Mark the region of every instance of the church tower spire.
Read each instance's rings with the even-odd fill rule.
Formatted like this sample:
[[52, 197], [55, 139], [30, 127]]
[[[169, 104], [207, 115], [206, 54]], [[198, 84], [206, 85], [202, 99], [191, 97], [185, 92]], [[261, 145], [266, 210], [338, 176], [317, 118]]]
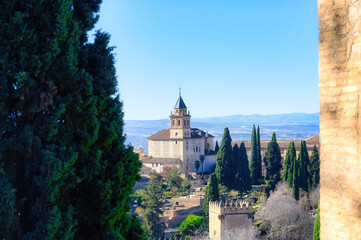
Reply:
[[170, 127], [171, 125], [170, 133], [170, 137], [173, 139], [179, 139], [190, 138], [191, 136], [190, 120], [191, 116], [190, 115], [188, 110], [187, 112], [187, 107], [183, 100], [181, 96], [181, 90], [179, 87], [179, 96], [177, 101], [170, 116]]

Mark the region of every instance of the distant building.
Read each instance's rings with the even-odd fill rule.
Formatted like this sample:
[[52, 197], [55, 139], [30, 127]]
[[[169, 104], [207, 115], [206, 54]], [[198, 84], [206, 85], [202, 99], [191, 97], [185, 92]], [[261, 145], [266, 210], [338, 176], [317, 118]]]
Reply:
[[204, 165], [204, 171], [210, 171], [215, 163], [216, 161], [216, 154], [214, 151], [214, 137], [206, 131], [203, 131], [197, 128], [191, 128], [191, 116], [180, 94], [179, 97], [170, 116], [170, 128], [158, 132], [148, 138], [148, 157], [142, 159], [144, 165], [151, 168], [159, 173], [163, 172], [163, 167], [178, 167], [182, 173], [195, 172], [194, 162], [200, 159], [201, 155], [205, 156]]
[[134, 147], [133, 149], [134, 153], [136, 153], [140, 156], [144, 156], [145, 155], [144, 152], [144, 148], [138, 147]]

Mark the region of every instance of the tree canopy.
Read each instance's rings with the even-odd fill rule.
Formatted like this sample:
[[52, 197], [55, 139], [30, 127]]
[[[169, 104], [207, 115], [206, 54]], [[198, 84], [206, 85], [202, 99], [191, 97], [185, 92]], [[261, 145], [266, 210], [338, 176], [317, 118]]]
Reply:
[[7, 204], [0, 204], [0, 223], [6, 221], [6, 232], [2, 232], [0, 238], [43, 239], [97, 239], [112, 238], [121, 239], [127, 236], [129, 230], [139, 225], [138, 219], [132, 220], [128, 216], [131, 189], [137, 179], [141, 163], [130, 147], [124, 144], [122, 101], [119, 100], [114, 62], [113, 48], [108, 46], [110, 35], [98, 31], [95, 35], [94, 42], [88, 42], [87, 32], [93, 28], [98, 19], [98, 13], [101, 0], [90, 1], [80, 0], [73, 1], [57, 0], [27, 1], [3, 1], [0, 5], [0, 63], [0, 141], [1, 193], [5, 193]]
[[231, 143], [232, 141], [229, 130], [228, 128], [225, 128], [221, 144], [219, 150], [217, 154], [216, 167], [215, 171], [217, 178], [218, 182], [228, 188], [230, 188], [233, 180], [228, 173], [232, 172], [232, 148]]
[[266, 182], [268, 191], [274, 190], [274, 189], [276, 185], [280, 180], [280, 173], [282, 166], [281, 161], [282, 159], [278, 143], [277, 142], [275, 132], [274, 134], [273, 132], [271, 141], [268, 144], [265, 157], [266, 177]]

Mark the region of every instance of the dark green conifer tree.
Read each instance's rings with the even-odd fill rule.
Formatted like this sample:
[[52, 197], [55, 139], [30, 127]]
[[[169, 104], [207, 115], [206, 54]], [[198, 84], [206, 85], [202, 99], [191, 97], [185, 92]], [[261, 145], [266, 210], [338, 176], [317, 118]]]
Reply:
[[282, 178], [283, 180], [288, 182], [290, 187], [292, 186], [293, 170], [293, 160], [296, 156], [296, 152], [294, 142], [293, 140], [289, 145], [287, 151], [284, 162], [282, 174]]
[[299, 182], [300, 188], [307, 192], [309, 191], [308, 187], [309, 177], [310, 177], [308, 169], [309, 165], [309, 158], [307, 150], [306, 142], [305, 141], [301, 141], [301, 143], [299, 155], [299, 172], [300, 170]]
[[143, 204], [145, 211], [143, 215], [143, 226], [146, 233], [149, 239], [159, 239], [162, 235], [162, 228], [160, 220], [160, 214], [162, 214], [161, 208], [162, 204], [161, 200], [162, 194], [162, 179], [158, 174], [153, 171], [150, 176], [149, 181], [147, 185]]
[[232, 141], [228, 128], [225, 128], [220, 148], [217, 154], [216, 167], [215, 171], [217, 178], [218, 182], [228, 188], [231, 188], [232, 181], [233, 181], [232, 177], [230, 177], [229, 172], [233, 170], [230, 169], [232, 168], [231, 164], [232, 160], [232, 148], [231, 143]]
[[320, 166], [318, 150], [316, 146], [317, 145], [314, 145], [311, 157], [310, 159], [309, 172], [310, 177], [309, 178], [309, 182], [308, 186], [311, 188], [308, 190], [313, 190], [319, 184], [320, 178]]
[[206, 189], [206, 192], [203, 205], [203, 211], [204, 221], [207, 226], [208, 226], [209, 216], [209, 202], [212, 201], [218, 201], [220, 200], [219, 195], [218, 182], [217, 177], [215, 173], [214, 173], [210, 175], [210, 176], [208, 185]]
[[265, 166], [266, 168], [266, 179], [265, 177], [268, 192], [272, 191], [280, 180], [280, 172], [282, 167], [281, 162], [282, 159], [278, 143], [277, 144], [275, 132], [274, 134], [273, 132], [271, 141], [268, 144], [266, 152]]
[[[13, 201], [14, 211], [19, 213], [19, 220], [6, 218], [11, 229], [16, 229], [16, 238], [27, 239], [88, 239], [123, 238], [132, 226], [132, 221], [127, 216], [130, 199], [129, 195], [134, 184], [141, 164], [131, 148], [124, 145], [122, 104], [116, 94], [116, 81], [112, 48], [108, 47], [109, 38], [107, 34], [97, 33], [94, 43], [87, 43], [87, 31], [91, 30], [98, 18], [97, 14], [101, 0], [91, 2], [83, 0], [73, 1], [58, 0], [26, 1], [3, 1], [0, 7], [0, 57], [1, 61], [0, 82], [0, 162], [9, 185], [16, 193]], [[0, 213], [0, 223], [4, 216]]]
[[253, 185], [254, 184], [258, 184], [258, 179], [262, 177], [262, 170], [259, 165], [260, 165], [259, 162], [260, 162], [258, 158], [259, 158], [258, 144], [256, 130], [256, 129], [254, 124], [252, 129], [251, 144], [251, 149], [250, 168], [250, 172]]
[[295, 158], [294, 157], [293, 164], [293, 171], [292, 194], [295, 198], [297, 200], [299, 200], [299, 180], [300, 172], [298, 160]]
[[218, 141], [216, 140], [215, 148], [215, 152], [218, 153], [219, 147]]
[[241, 181], [241, 193], [251, 190], [252, 186], [251, 187], [252, 182], [250, 174], [248, 158], [245, 146], [243, 142], [242, 142], [239, 149], [240, 153], [240, 157], [241, 177], [240, 183]]
[[261, 127], [257, 126], [257, 133], [256, 137], [257, 143], [257, 155], [258, 153], [257, 161], [257, 165], [258, 173], [261, 179], [262, 177], [262, 162], [261, 145], [260, 132], [260, 128]]
[[229, 171], [229, 177], [234, 179], [231, 180], [233, 181], [230, 181], [230, 185], [231, 189], [242, 192], [241, 176], [242, 172], [241, 165], [240, 152], [237, 144], [236, 143], [233, 147], [232, 152], [232, 162]]

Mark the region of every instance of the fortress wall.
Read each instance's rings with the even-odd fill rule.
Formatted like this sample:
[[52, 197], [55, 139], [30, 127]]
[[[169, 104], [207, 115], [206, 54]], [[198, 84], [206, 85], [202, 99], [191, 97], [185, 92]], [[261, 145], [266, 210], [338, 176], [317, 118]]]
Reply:
[[318, 0], [319, 22], [319, 54], [320, 60], [319, 65], [320, 109], [321, 113], [320, 117], [321, 169], [321, 199], [320, 203], [321, 211], [321, 239], [329, 240], [354, 239], [360, 239], [361, 233], [361, 119], [361, 39], [361, 0]]

